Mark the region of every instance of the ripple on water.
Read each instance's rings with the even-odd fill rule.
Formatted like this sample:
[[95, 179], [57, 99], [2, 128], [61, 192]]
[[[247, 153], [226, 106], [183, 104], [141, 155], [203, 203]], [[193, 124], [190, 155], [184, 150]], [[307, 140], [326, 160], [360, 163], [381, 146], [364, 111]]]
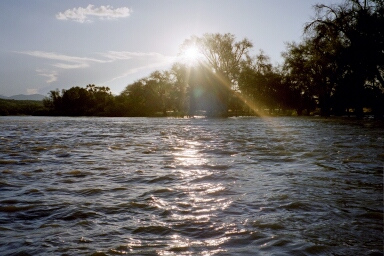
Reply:
[[204, 119], [115, 118], [23, 117], [4, 119], [0, 117], [1, 132], [0, 140], [4, 147], [0, 154], [0, 246], [6, 255], [120, 255], [366, 255], [382, 255], [383, 201], [382, 193], [384, 156], [380, 151], [384, 134], [382, 126], [362, 126], [357, 123], [311, 118], [250, 118]]

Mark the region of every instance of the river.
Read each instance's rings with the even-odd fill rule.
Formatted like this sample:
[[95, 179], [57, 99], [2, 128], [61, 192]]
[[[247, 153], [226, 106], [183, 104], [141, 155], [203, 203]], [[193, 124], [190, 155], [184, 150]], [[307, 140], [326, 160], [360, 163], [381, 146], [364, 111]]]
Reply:
[[382, 121], [287, 117], [271, 118], [184, 119], [169, 118], [0, 117], [0, 255], [277, 255], [383, 255], [383, 209], [384, 127]]

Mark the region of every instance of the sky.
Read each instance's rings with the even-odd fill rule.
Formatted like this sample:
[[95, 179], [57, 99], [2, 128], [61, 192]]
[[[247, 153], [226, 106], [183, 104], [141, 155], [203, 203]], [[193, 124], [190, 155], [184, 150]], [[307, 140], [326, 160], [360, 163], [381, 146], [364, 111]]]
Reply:
[[343, 0], [124, 0], [67, 0], [63, 1], [41, 0], [9, 0], [0, 2], [0, 95], [9, 96], [20, 94], [41, 94], [46, 95], [52, 90], [68, 89], [74, 86], [84, 87], [88, 84], [99, 86], [108, 86], [115, 95], [119, 94], [128, 85], [156, 70], [168, 70], [177, 59], [181, 44], [193, 35], [200, 36], [206, 33], [232, 33], [238, 41], [247, 38], [254, 44], [250, 55], [257, 55], [261, 49], [269, 56], [273, 65], [283, 64], [281, 53], [286, 50], [286, 42], [301, 42], [304, 24], [314, 17], [313, 5], [318, 3], [329, 4], [339, 4]]

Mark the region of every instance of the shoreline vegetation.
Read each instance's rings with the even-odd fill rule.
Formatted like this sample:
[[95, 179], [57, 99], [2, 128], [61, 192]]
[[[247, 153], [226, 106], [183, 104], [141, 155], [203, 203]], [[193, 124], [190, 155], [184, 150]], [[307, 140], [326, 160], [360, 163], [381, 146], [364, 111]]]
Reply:
[[[318, 108], [308, 114], [305, 110], [300, 116], [295, 109], [276, 109], [272, 110], [268, 109], [264, 109], [260, 110], [256, 113], [247, 111], [235, 111], [229, 110], [225, 116], [215, 115], [210, 115], [205, 110], [196, 111], [194, 115], [190, 116], [184, 113], [168, 111], [164, 114], [163, 112], [155, 112], [149, 115], [110, 115], [101, 113], [90, 115], [74, 115], [56, 114], [51, 112], [50, 109], [46, 108], [43, 101], [33, 100], [24, 100], [0, 99], [0, 116], [56, 116], [79, 117], [163, 117], [186, 118], [199, 118], [203, 117], [214, 118], [243, 117], [297, 117], [301, 116], [316, 117], [321, 117], [321, 109]], [[373, 109], [364, 108], [363, 113], [363, 119], [378, 119], [374, 114]], [[349, 112], [342, 115], [330, 115], [325, 117], [356, 118], [357, 116], [353, 109], [350, 109]], [[384, 121], [384, 118], [380, 119]]]
[[303, 41], [286, 43], [286, 51], [282, 53], [284, 61], [281, 65], [273, 66], [269, 58], [262, 50], [255, 56], [249, 55], [253, 45], [247, 38], [238, 41], [233, 34], [205, 34], [200, 37], [192, 36], [180, 46], [179, 61], [166, 71], [157, 71], [128, 85], [119, 95], [113, 95], [108, 87], [89, 84], [85, 88], [76, 86], [68, 89], [50, 91], [47, 97], [42, 101], [30, 101], [0, 100], [0, 115], [92, 116], [129, 117], [147, 117], [160, 116], [191, 117], [199, 115], [210, 117], [251, 116], [287, 116], [318, 115], [326, 117], [333, 116], [354, 116], [359, 119], [369, 116], [379, 119], [384, 119], [384, 0], [347, 0], [341, 5], [314, 5], [315, 17], [304, 26]]

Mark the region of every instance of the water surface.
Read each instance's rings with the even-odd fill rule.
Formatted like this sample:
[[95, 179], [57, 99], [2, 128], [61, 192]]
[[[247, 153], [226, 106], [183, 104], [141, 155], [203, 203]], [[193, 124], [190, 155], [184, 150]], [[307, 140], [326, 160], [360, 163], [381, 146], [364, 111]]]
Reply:
[[162, 118], [78, 118], [56, 117], [0, 117], [0, 255], [316, 255], [383, 255], [383, 199], [384, 127], [382, 123], [371, 121], [355, 121], [339, 119], [287, 118], [172, 119]]

